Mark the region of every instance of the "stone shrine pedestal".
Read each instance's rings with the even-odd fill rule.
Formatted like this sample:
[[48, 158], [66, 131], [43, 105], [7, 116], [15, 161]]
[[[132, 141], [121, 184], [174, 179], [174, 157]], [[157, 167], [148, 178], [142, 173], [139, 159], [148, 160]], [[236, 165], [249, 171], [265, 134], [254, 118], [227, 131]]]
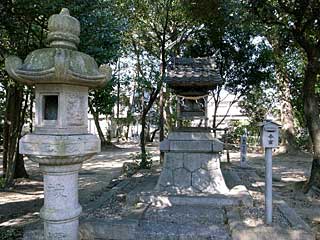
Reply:
[[160, 143], [160, 151], [164, 153], [164, 161], [161, 173], [156, 183], [152, 184], [145, 190], [138, 192], [133, 191], [127, 198], [128, 205], [133, 205], [138, 203], [142, 203], [162, 208], [169, 206], [207, 206], [212, 207], [233, 206], [238, 206], [243, 205], [248, 206], [252, 206], [252, 199], [248, 191], [245, 186], [238, 184], [234, 184], [233, 177], [228, 169], [226, 172], [228, 187], [226, 183], [220, 167], [220, 158], [224, 147], [223, 143], [214, 137], [214, 134], [205, 129], [179, 129], [170, 133], [166, 139]]
[[162, 171], [158, 181], [157, 188], [158, 191], [163, 191], [170, 194], [185, 194], [189, 195], [206, 194], [225, 194], [229, 192], [229, 190], [225, 183], [220, 167], [220, 156], [223, 149], [223, 143], [213, 137], [213, 133], [207, 132], [183, 132], [177, 131], [169, 134], [167, 139], [160, 143], [160, 150], [164, 152], [164, 163]]

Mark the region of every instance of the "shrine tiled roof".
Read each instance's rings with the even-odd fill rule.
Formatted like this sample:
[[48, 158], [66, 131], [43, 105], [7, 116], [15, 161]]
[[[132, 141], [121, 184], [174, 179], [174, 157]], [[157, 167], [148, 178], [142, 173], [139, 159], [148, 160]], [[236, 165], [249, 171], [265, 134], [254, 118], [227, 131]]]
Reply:
[[186, 87], [191, 86], [189, 87], [196, 86], [206, 86], [209, 88], [213, 88], [217, 85], [221, 84], [222, 80], [218, 72], [217, 73], [217, 68], [214, 59], [210, 58], [173, 58], [168, 65], [167, 74], [165, 81], [170, 87], [176, 87], [181, 86]]

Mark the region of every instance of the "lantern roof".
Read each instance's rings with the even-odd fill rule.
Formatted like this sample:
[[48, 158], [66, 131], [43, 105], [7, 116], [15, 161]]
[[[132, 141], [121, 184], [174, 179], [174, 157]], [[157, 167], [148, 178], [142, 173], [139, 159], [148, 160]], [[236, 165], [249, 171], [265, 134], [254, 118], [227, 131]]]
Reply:
[[50, 17], [48, 23], [48, 28], [49, 32], [47, 38], [49, 44], [48, 48], [39, 49], [32, 52], [27, 56], [23, 63], [20, 58], [14, 56], [10, 56], [6, 58], [5, 65], [7, 71], [11, 77], [19, 82], [30, 85], [39, 84], [65, 84], [82, 86], [86, 86], [92, 88], [98, 87], [104, 85], [111, 77], [111, 69], [108, 65], [103, 65], [99, 68], [94, 58], [84, 53], [77, 51], [77, 46], [80, 41], [79, 37], [80, 33], [80, 24], [78, 20], [70, 15], [68, 9], [63, 8], [60, 14], [55, 14]]

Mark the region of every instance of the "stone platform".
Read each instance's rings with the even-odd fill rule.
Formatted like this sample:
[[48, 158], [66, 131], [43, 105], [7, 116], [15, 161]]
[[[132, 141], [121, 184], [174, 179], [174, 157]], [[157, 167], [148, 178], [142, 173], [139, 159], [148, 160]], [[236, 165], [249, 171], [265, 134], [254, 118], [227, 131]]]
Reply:
[[[139, 195], [143, 195], [151, 192], [157, 184], [159, 176], [158, 171], [149, 173], [139, 173], [130, 178], [125, 179], [104, 193], [87, 208], [86, 212], [90, 212], [89, 216], [83, 216], [80, 220], [80, 239], [91, 240], [98, 239], [111, 240], [148, 240], [152, 239], [161, 240], [206, 240], [210, 239], [225, 240], [268, 240], [272, 239], [291, 240], [315, 240], [310, 228], [284, 201], [276, 200], [274, 204], [274, 225], [268, 226], [263, 224], [263, 210], [257, 202], [250, 206], [241, 204], [231, 205], [217, 205], [213, 203], [205, 205], [181, 205], [169, 204], [156, 205], [148, 203], [139, 202]], [[222, 166], [222, 172], [227, 186], [231, 189], [241, 188], [246, 189], [241, 183], [242, 179], [238, 176], [238, 171], [245, 171], [245, 175], [252, 177], [253, 169], [242, 169], [228, 166], [227, 170]], [[34, 229], [26, 232], [23, 240], [43, 240], [43, 229]]]
[[[274, 224], [270, 226], [258, 222], [257, 215], [263, 214], [259, 206], [251, 205], [242, 205], [241, 203], [227, 204], [222, 204], [223, 201], [211, 202], [206, 205], [202, 204], [198, 205], [188, 200], [189, 205], [175, 204], [174, 201], [163, 202], [157, 205], [149, 202], [134, 202], [140, 199], [136, 195], [143, 195], [150, 192], [158, 182], [158, 174], [153, 174], [148, 176], [143, 177], [142, 181], [126, 194], [126, 209], [119, 216], [112, 219], [108, 217], [98, 219], [94, 218], [86, 219], [81, 226], [81, 232], [84, 239], [127, 240], [133, 240], [137, 239], [146, 240], [206, 240], [210, 239], [219, 240], [267, 240], [271, 239], [290, 240], [315, 240], [308, 225], [283, 201], [276, 201], [274, 207]], [[223, 172], [227, 185], [232, 189], [241, 188], [247, 189], [245, 186], [237, 185], [241, 180], [235, 171], [228, 169]], [[179, 195], [179, 200], [183, 197]]]

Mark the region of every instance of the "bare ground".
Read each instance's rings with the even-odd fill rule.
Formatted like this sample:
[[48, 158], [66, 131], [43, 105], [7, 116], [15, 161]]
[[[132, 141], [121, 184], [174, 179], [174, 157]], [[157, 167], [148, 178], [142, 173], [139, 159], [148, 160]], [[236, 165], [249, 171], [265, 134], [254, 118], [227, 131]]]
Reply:
[[[16, 239], [17, 233], [12, 233], [11, 237], [9, 229], [17, 229], [21, 232], [21, 228], [39, 219], [39, 211], [43, 204], [43, 180], [37, 164], [26, 159], [25, 164], [28, 173], [30, 177], [29, 179], [17, 179], [14, 189], [7, 191], [0, 191], [0, 239]], [[138, 145], [133, 143], [134, 144], [126, 144], [118, 145], [119, 148], [115, 148], [109, 149], [98, 154], [95, 158], [84, 163], [79, 174], [79, 200], [81, 205], [84, 206], [89, 202], [94, 200], [97, 194], [107, 188], [113, 178], [120, 177], [123, 163], [131, 161], [130, 154], [137, 152], [139, 149]], [[0, 176], [3, 174], [2, 169], [2, 156], [0, 156]], [[155, 148], [149, 147], [149, 150], [153, 150]]]
[[[317, 239], [320, 239], [320, 199], [314, 196], [312, 197], [305, 194], [302, 189], [309, 177], [312, 161], [312, 155], [308, 153], [300, 152], [293, 155], [273, 153], [273, 186], [274, 198], [277, 197], [286, 201], [288, 205], [296, 211], [300, 216], [312, 229]], [[256, 179], [254, 179], [248, 188], [252, 196], [256, 199], [260, 199], [263, 207], [264, 195], [264, 170], [265, 172], [264, 163], [264, 155], [260, 153], [256, 154], [252, 153], [248, 155], [248, 162], [251, 167], [255, 168], [257, 175]], [[239, 153], [231, 153], [231, 161], [234, 162], [239, 161]]]
[[[306, 195], [301, 191], [302, 182], [307, 180], [310, 170], [313, 157], [309, 154], [300, 152], [294, 155], [274, 154], [273, 159], [273, 189], [276, 195], [285, 200], [312, 228], [318, 239], [320, 239], [320, 199]], [[27, 169], [31, 179], [19, 179], [14, 190], [7, 192], [0, 192], [0, 233], [2, 228], [20, 228], [27, 224], [37, 220], [39, 217], [39, 210], [43, 203], [43, 184], [41, 175], [36, 164], [26, 160]], [[109, 150], [101, 153], [94, 159], [85, 163], [79, 175], [80, 202], [84, 207], [84, 212], [86, 204], [94, 200], [95, 195], [99, 194], [99, 192], [104, 191], [112, 179], [118, 177], [121, 173], [121, 168], [123, 163], [130, 160], [129, 155], [139, 150], [137, 145], [125, 145], [126, 148]], [[250, 166], [256, 169], [257, 177], [252, 181], [248, 187], [252, 195], [263, 200], [264, 174], [264, 163], [263, 154], [259, 153], [255, 154], [251, 153], [248, 156]], [[239, 160], [239, 153], [231, 153], [231, 160], [235, 165]], [[156, 156], [158, 152], [153, 146], [153, 152]], [[223, 157], [222, 161], [226, 161]]]

